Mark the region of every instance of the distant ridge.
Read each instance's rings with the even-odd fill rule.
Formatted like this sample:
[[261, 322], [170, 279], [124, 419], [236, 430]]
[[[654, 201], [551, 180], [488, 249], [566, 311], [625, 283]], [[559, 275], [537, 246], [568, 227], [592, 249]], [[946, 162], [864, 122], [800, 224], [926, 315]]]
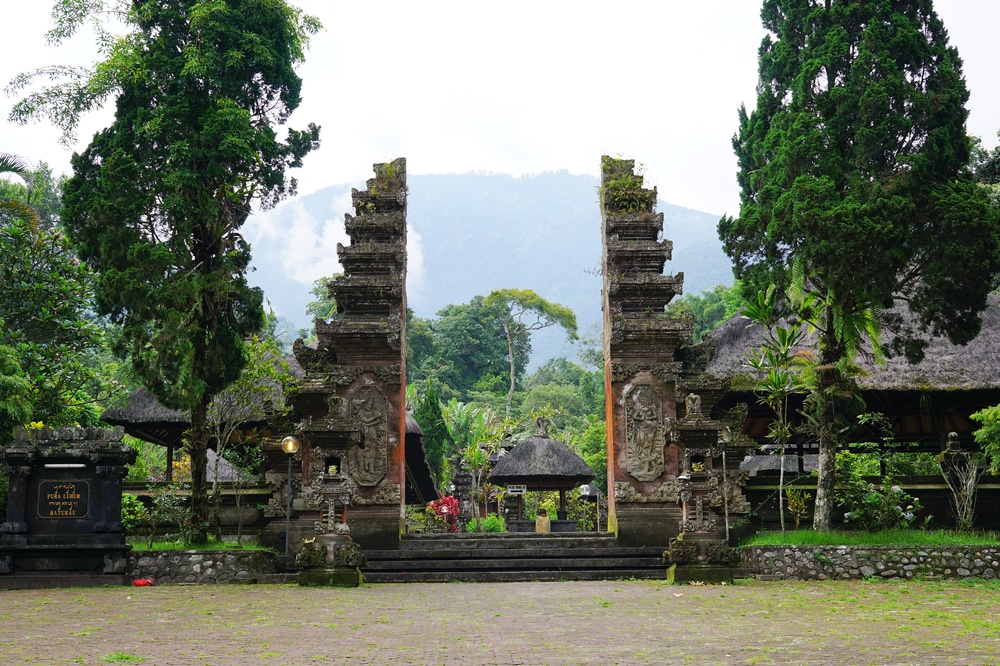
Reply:
[[[590, 335], [601, 320], [600, 225], [596, 177], [562, 172], [526, 177], [480, 173], [410, 176], [408, 206], [410, 270], [407, 285], [409, 305], [419, 317], [431, 317], [447, 304], [462, 303], [497, 288], [526, 288], [575, 310], [581, 335]], [[252, 283], [262, 287], [274, 310], [304, 328], [312, 324], [304, 313], [312, 280], [337, 270], [336, 242], [348, 243], [343, 230], [344, 213], [350, 210], [350, 185], [336, 185], [309, 194], [252, 218], [243, 230], [254, 251]], [[715, 232], [719, 216], [659, 202], [657, 210], [665, 214], [665, 236], [674, 242], [673, 261], [667, 263], [666, 273], [685, 272], [685, 293], [700, 293], [719, 284], [732, 284], [731, 265]], [[576, 352], [558, 331], [546, 331], [534, 338], [532, 367], [555, 355], [575, 358]]]

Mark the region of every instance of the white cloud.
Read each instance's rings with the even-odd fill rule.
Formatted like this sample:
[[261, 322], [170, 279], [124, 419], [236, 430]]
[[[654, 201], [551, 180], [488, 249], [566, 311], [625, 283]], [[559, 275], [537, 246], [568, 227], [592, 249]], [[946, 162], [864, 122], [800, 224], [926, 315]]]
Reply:
[[[406, 156], [410, 175], [478, 171], [518, 175], [562, 170], [597, 175], [601, 154], [622, 155], [645, 163], [647, 178], [670, 203], [721, 214], [738, 212], [737, 164], [729, 141], [736, 129], [739, 104], [754, 104], [757, 79], [757, 51], [762, 35], [759, 0], [717, 0], [699, 3], [641, 0], [619, 0], [613, 3], [582, 0], [508, 0], [503, 3], [471, 3], [466, 0], [415, 2], [411, 0], [291, 0], [324, 22], [327, 30], [314, 36], [299, 72], [303, 79], [303, 103], [290, 120], [295, 128], [312, 121], [322, 126], [322, 149], [306, 157], [304, 168], [297, 171], [302, 193], [369, 177], [372, 162]], [[934, 4], [963, 60], [971, 95], [968, 131], [995, 146], [1000, 104], [1000, 44], [991, 33], [1000, 20], [1000, 3], [937, 0]], [[44, 47], [50, 2], [12, 2], [0, 27], [0, 42], [13, 57], [0, 59], [0, 84], [19, 72], [50, 64], [85, 64], [97, 57], [91, 37], [83, 33], [59, 50]], [[6, 127], [0, 149], [50, 163], [57, 173], [69, 171], [69, 152], [56, 144], [57, 131], [40, 123], [23, 128]], [[75, 150], [82, 150], [93, 131], [110, 121], [113, 103], [87, 120]], [[0, 100], [0, 113], [6, 114], [13, 100]]]
[[406, 293], [408, 306], [419, 309], [423, 304], [426, 292], [426, 275], [421, 235], [407, 222]]

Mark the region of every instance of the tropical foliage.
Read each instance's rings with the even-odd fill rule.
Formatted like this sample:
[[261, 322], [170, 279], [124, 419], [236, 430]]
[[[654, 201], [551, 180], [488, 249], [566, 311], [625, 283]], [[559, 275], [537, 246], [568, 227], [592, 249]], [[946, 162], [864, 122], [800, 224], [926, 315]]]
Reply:
[[[722, 219], [718, 231], [748, 298], [776, 283], [797, 316], [813, 325], [819, 333], [817, 387], [813, 403], [821, 454], [814, 528], [829, 528], [835, 479], [836, 421], [845, 413], [838, 406], [853, 389], [845, 371], [866, 339], [877, 352], [883, 333], [892, 334], [886, 349], [916, 362], [922, 357], [927, 334], [946, 335], [957, 345], [976, 337], [992, 278], [1000, 266], [1000, 218], [969, 168], [971, 146], [965, 130], [967, 92], [957, 51], [948, 44], [947, 32], [928, 0], [913, 2], [826, 0], [764, 0], [761, 16], [767, 33], [760, 47], [758, 96], [755, 111], [739, 110], [739, 131], [732, 141], [739, 161], [740, 217]], [[895, 303], [909, 307], [915, 318], [884, 314]]]

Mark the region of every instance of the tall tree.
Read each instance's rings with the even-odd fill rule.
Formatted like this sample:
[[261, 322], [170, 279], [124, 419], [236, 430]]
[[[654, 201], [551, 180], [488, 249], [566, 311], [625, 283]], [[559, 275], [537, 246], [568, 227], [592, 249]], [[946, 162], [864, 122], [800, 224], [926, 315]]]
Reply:
[[[958, 345], [977, 336], [991, 277], [999, 268], [997, 214], [969, 169], [970, 145], [965, 129], [967, 92], [959, 58], [929, 0], [765, 0], [761, 13], [766, 35], [759, 50], [758, 104], [752, 113], [739, 109], [739, 131], [732, 141], [739, 161], [740, 217], [721, 219], [719, 233], [748, 299], [772, 283], [792, 291], [799, 315], [819, 328], [818, 396], [828, 396], [817, 416], [820, 456], [814, 528], [829, 528], [835, 479], [836, 407], [845, 386], [844, 366], [866, 336], [877, 344], [883, 329], [893, 334], [889, 349], [914, 361], [922, 357], [927, 334], [946, 335]], [[882, 318], [882, 311], [898, 301], [916, 314], [914, 326], [901, 317]]]
[[[37, 167], [33, 168], [20, 158], [12, 155], [0, 154], [0, 173], [13, 173], [23, 179], [23, 183], [0, 179], [0, 209], [5, 210], [10, 214], [21, 215], [27, 214], [35, 224], [50, 229], [58, 224], [61, 205], [60, 190], [66, 176], [55, 178], [49, 166], [44, 162], [39, 162]], [[30, 208], [17, 211], [7, 208], [16, 201]]]
[[29, 419], [55, 425], [77, 422], [87, 424], [95, 423], [99, 416], [97, 403], [108, 398], [111, 385], [107, 366], [97, 359], [106, 349], [104, 329], [95, 322], [91, 312], [93, 277], [91, 271], [77, 259], [65, 237], [53, 226], [58, 218], [58, 199], [50, 172], [44, 165], [32, 170], [24, 159], [0, 153], [0, 171], [21, 176], [25, 184], [0, 180], [0, 256], [4, 257], [0, 273], [0, 344], [13, 351], [22, 379], [28, 387]]
[[[118, 91], [114, 124], [97, 134], [83, 154], [73, 156], [74, 175], [64, 187], [64, 223], [84, 259], [97, 271], [97, 310], [122, 327], [114, 350], [129, 359], [146, 386], [167, 406], [190, 410], [192, 427], [186, 444], [192, 461], [192, 503], [197, 519], [206, 518], [205, 468], [209, 430], [205, 415], [213, 397], [239, 376], [246, 362], [244, 339], [264, 326], [261, 291], [248, 286], [245, 276], [251, 250], [239, 232], [255, 202], [267, 208], [295, 189], [295, 180], [286, 180], [285, 169], [300, 166], [302, 157], [318, 145], [318, 127], [288, 132], [286, 142], [278, 141], [274, 125], [284, 123], [300, 101], [301, 81], [293, 69], [317, 23], [282, 0], [135, 0], [122, 15], [132, 31], [114, 43], [107, 61], [95, 71], [114, 83], [106, 88]], [[65, 26], [77, 26], [94, 10], [104, 2], [57, 3], [55, 12]]]
[[[424, 344], [426, 356], [419, 360], [414, 379], [434, 378], [442, 396], [449, 399], [453, 397], [466, 401], [476, 385], [491, 376], [503, 376], [507, 374], [508, 352], [505, 336], [492, 308], [486, 306], [482, 296], [476, 296], [466, 304], [450, 305], [437, 312], [437, 320], [430, 322], [433, 344]], [[520, 376], [527, 364], [531, 347], [523, 340], [517, 340], [514, 347], [515, 370]]]
[[504, 289], [492, 291], [485, 299], [484, 305], [491, 310], [501, 325], [507, 344], [507, 352], [509, 385], [506, 402], [506, 412], [509, 417], [514, 393], [517, 374], [515, 348], [518, 341], [529, 346], [531, 332], [557, 325], [564, 329], [571, 340], [577, 339], [577, 328], [575, 314], [567, 307], [547, 301], [532, 290]]
[[341, 275], [339, 272], [327, 277], [322, 277], [314, 281], [310, 294], [314, 296], [316, 300], [308, 302], [305, 309], [306, 314], [314, 318], [319, 318], [325, 320], [333, 319], [337, 314], [337, 304], [330, 291], [329, 285]]

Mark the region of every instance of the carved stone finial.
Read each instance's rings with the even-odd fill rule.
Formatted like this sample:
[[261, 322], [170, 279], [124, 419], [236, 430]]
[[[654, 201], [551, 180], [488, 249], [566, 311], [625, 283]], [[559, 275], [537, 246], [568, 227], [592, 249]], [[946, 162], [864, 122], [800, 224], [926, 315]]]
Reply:
[[946, 450], [950, 452], [955, 452], [961, 450], [961, 446], [957, 432], [948, 432]]

